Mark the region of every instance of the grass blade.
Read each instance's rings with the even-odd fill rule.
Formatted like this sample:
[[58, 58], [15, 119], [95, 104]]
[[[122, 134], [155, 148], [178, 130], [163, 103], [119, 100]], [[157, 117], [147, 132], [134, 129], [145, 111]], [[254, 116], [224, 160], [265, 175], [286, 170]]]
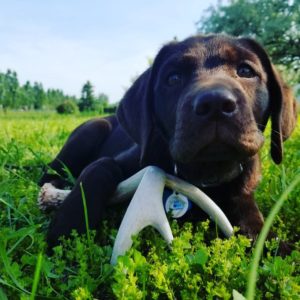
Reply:
[[29, 292], [24, 288], [22, 284], [15, 275], [12, 266], [11, 268], [11, 264], [10, 260], [7, 255], [4, 243], [2, 241], [0, 244], [0, 256], [2, 260], [3, 266], [4, 264], [4, 269], [8, 275], [11, 279], [18, 289], [27, 294], [29, 294]]
[[8, 300], [7, 296], [6, 295], [2, 289], [0, 287], [0, 300]]
[[36, 293], [38, 285], [40, 278], [41, 269], [42, 265], [43, 257], [42, 253], [39, 253], [37, 261], [37, 264], [35, 269], [34, 278], [33, 282], [32, 289], [30, 297], [30, 300], [34, 300], [35, 298]]
[[16, 208], [11, 205], [6, 201], [4, 199], [0, 198], [0, 202], [2, 203], [8, 207], [13, 210], [25, 220], [26, 220], [26, 222], [30, 225], [34, 225], [29, 219]]
[[86, 201], [86, 199], [83, 187], [82, 182], [80, 182], [80, 186], [82, 198], [84, 210], [85, 221], [86, 229], [87, 236], [89, 245], [91, 244], [90, 229], [89, 228], [88, 211]]
[[246, 297], [247, 300], [253, 300], [255, 296], [255, 291], [258, 271], [259, 263], [263, 250], [264, 244], [272, 224], [276, 216], [280, 210], [284, 202], [292, 191], [300, 182], [300, 173], [292, 182], [281, 195], [279, 199], [273, 207], [270, 213], [267, 218], [259, 236], [255, 247], [252, 261], [248, 278]]

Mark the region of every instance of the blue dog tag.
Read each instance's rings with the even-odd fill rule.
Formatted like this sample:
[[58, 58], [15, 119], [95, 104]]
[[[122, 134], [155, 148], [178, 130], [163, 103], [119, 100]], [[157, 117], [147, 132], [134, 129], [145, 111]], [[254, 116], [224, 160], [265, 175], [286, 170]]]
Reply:
[[164, 194], [164, 205], [166, 213], [171, 212], [173, 218], [179, 218], [185, 215], [187, 211], [191, 209], [192, 204], [190, 200], [185, 196], [181, 194], [174, 191], [168, 190], [170, 189], [165, 189]]

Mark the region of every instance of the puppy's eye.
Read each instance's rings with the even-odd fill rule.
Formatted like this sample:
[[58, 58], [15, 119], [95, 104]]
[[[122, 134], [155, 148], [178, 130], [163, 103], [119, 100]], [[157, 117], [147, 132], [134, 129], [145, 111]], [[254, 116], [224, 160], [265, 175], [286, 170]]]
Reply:
[[257, 75], [253, 68], [249, 65], [245, 63], [243, 63], [239, 65], [237, 69], [237, 75], [240, 77], [248, 78], [252, 78], [256, 76]]
[[168, 76], [167, 80], [167, 84], [170, 86], [180, 85], [179, 84], [181, 83], [182, 79], [181, 75], [177, 73], [172, 73], [172, 74]]

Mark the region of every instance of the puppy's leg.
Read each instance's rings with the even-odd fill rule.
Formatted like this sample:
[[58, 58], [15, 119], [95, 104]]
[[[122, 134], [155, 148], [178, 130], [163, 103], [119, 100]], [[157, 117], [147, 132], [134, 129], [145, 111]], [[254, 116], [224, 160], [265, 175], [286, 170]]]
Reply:
[[255, 201], [253, 193], [260, 179], [260, 162], [257, 155], [249, 159], [247, 163], [243, 165], [244, 170], [240, 178], [239, 178], [234, 182], [232, 184], [231, 190], [231, 194], [228, 207], [225, 209], [228, 211], [228, 215], [233, 224], [240, 227], [242, 233], [246, 235], [250, 238], [255, 239], [263, 227], [264, 221], [263, 217]]
[[62, 149], [55, 159], [49, 164], [49, 168], [43, 175], [39, 183], [41, 186], [45, 183], [51, 183], [58, 188], [64, 188], [68, 183], [68, 174], [65, 169], [65, 166], [69, 171], [73, 177], [78, 178], [83, 169], [94, 160], [95, 160], [98, 152], [104, 140], [111, 131], [111, 125], [106, 119], [94, 119], [84, 123], [75, 129], [70, 136]]
[[236, 213], [234, 217], [235, 221], [234, 224], [240, 227], [241, 233], [247, 236], [252, 239], [256, 239], [262, 228], [264, 224], [264, 220], [262, 215], [258, 208], [254, 199], [253, 195], [241, 195], [241, 199], [235, 199], [235, 203], [237, 206]]
[[58, 244], [58, 240], [60, 236], [69, 236], [73, 228], [79, 233], [85, 233], [86, 229], [83, 203], [80, 184], [82, 184], [86, 200], [88, 216], [89, 229], [96, 229], [103, 216], [104, 211], [109, 199], [115, 190], [117, 185], [123, 178], [121, 169], [115, 160], [111, 158], [101, 158], [86, 167], [77, 180], [75, 186], [56, 213], [49, 227], [47, 239], [49, 247], [52, 247]]
[[[234, 211], [234, 220], [232, 224], [240, 227], [240, 232], [248, 237], [254, 241], [256, 240], [264, 224], [264, 219], [256, 204], [253, 194], [244, 194], [239, 197], [234, 199], [234, 201], [236, 208]], [[292, 244], [288, 242], [280, 240], [276, 252], [278, 255], [283, 256], [290, 255], [293, 248]], [[276, 234], [271, 230], [268, 234], [268, 239], [277, 238]]]

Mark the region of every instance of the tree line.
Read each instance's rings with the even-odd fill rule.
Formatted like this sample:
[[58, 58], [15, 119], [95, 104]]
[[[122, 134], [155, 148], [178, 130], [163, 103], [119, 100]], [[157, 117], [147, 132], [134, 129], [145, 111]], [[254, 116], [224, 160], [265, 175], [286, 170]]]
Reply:
[[0, 109], [5, 111], [9, 109], [20, 110], [56, 110], [60, 113], [72, 113], [78, 111], [96, 111], [100, 113], [107, 112], [113, 112], [115, 109], [115, 105], [109, 105], [109, 100], [108, 96], [102, 93], [95, 97], [93, 87], [90, 81], [87, 81], [83, 86], [81, 92], [81, 97], [79, 98], [65, 94], [62, 90], [56, 89], [44, 89], [42, 84], [37, 82], [32, 83], [28, 81], [22, 85], [20, 84], [16, 71], [8, 70], [4, 73], [0, 71]]

